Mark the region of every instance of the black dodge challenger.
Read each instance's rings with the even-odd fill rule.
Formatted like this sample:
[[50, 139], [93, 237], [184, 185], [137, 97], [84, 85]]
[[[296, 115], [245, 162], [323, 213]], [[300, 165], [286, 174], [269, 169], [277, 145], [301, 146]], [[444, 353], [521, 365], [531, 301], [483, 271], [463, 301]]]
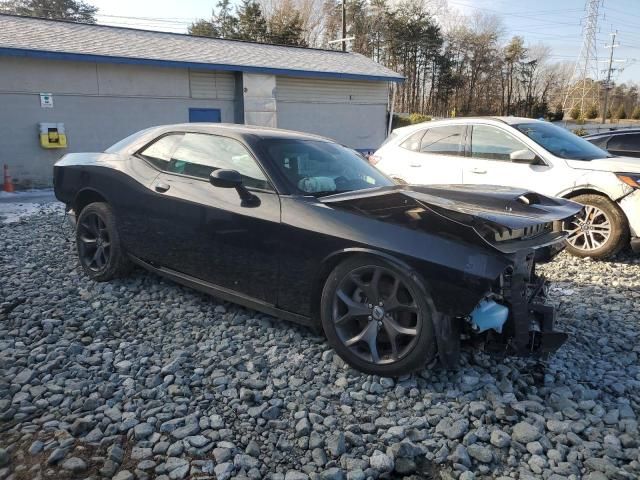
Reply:
[[556, 350], [567, 339], [564, 333], [554, 331], [555, 310], [547, 303], [545, 280], [535, 273], [536, 258], [553, 256], [563, 247], [562, 223], [581, 211], [577, 203], [520, 190], [491, 186], [398, 186], [354, 151], [321, 137], [280, 130], [221, 124], [186, 124], [154, 127], [130, 136], [103, 152], [66, 154], [54, 167], [55, 195], [66, 204], [76, 227], [77, 250], [84, 272], [95, 281], [107, 281], [126, 273], [134, 263], [180, 283], [245, 306], [322, 330], [335, 350], [348, 364], [364, 372], [393, 377], [440, 362], [446, 367], [455, 367], [462, 338], [475, 339], [487, 349], [514, 355], [545, 354]]

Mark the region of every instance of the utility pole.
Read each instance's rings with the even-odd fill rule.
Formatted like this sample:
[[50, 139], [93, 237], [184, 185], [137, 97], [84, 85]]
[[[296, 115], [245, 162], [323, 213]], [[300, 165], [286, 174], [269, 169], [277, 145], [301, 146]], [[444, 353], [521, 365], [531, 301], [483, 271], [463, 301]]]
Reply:
[[346, 41], [344, 41], [346, 38], [346, 0], [342, 0], [342, 40], [343, 38], [342, 47], [342, 51], [346, 53]]
[[620, 45], [615, 43], [616, 36], [618, 31], [614, 31], [616, 32], [611, 33], [612, 39], [611, 45], [605, 46], [605, 48], [611, 48], [607, 71], [607, 76], [604, 86], [604, 97], [602, 115], [602, 123], [605, 124], [606, 122], [608, 95], [611, 85], [610, 85], [612, 69], [614, 48]]

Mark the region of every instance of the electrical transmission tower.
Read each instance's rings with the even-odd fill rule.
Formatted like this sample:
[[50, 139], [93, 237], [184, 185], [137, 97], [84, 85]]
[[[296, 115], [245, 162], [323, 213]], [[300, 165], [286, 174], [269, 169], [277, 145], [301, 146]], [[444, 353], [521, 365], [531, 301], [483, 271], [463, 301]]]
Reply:
[[603, 0], [586, 0], [586, 10], [587, 14], [584, 20], [583, 27], [583, 41], [579, 57], [575, 65], [574, 71], [568, 86], [563, 105], [563, 110], [568, 113], [577, 106], [580, 108], [581, 113], [584, 117], [586, 107], [592, 104], [598, 105], [599, 93], [599, 87], [597, 82], [599, 73], [596, 44], [597, 25], [599, 16], [599, 8], [603, 5]]

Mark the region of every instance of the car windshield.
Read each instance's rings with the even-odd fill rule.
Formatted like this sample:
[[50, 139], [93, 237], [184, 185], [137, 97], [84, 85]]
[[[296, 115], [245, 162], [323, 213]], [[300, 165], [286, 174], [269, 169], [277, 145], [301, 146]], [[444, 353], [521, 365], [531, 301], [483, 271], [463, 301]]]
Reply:
[[537, 122], [531, 123], [514, 124], [514, 127], [526, 135], [538, 144], [554, 155], [561, 158], [576, 160], [591, 160], [612, 157], [609, 153], [563, 128], [554, 125], [549, 123]]
[[273, 162], [297, 193], [319, 196], [378, 187], [395, 185], [393, 181], [369, 164], [363, 157], [353, 150], [331, 142], [318, 140], [276, 139], [263, 140], [262, 147], [267, 151]]

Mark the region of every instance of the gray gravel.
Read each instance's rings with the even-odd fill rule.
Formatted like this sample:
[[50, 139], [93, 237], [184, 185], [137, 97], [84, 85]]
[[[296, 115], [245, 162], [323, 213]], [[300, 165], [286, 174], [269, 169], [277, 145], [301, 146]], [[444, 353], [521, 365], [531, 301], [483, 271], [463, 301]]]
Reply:
[[624, 256], [610, 263], [581, 260], [565, 255], [541, 269], [555, 282], [552, 293], [559, 304], [559, 324], [570, 333], [570, 342], [545, 364], [525, 359], [496, 359], [475, 350], [465, 350], [459, 371], [428, 371], [395, 380], [360, 374], [346, 367], [323, 340], [306, 329], [208, 297], [137, 270], [127, 279], [105, 284], [89, 282], [77, 266], [72, 244], [63, 236], [62, 215], [49, 210], [18, 223], [0, 226], [0, 478], [116, 478], [120, 480], [155, 478], [281, 479], [472, 478], [631, 479], [640, 476], [637, 414], [640, 403], [640, 263], [636, 257]]

